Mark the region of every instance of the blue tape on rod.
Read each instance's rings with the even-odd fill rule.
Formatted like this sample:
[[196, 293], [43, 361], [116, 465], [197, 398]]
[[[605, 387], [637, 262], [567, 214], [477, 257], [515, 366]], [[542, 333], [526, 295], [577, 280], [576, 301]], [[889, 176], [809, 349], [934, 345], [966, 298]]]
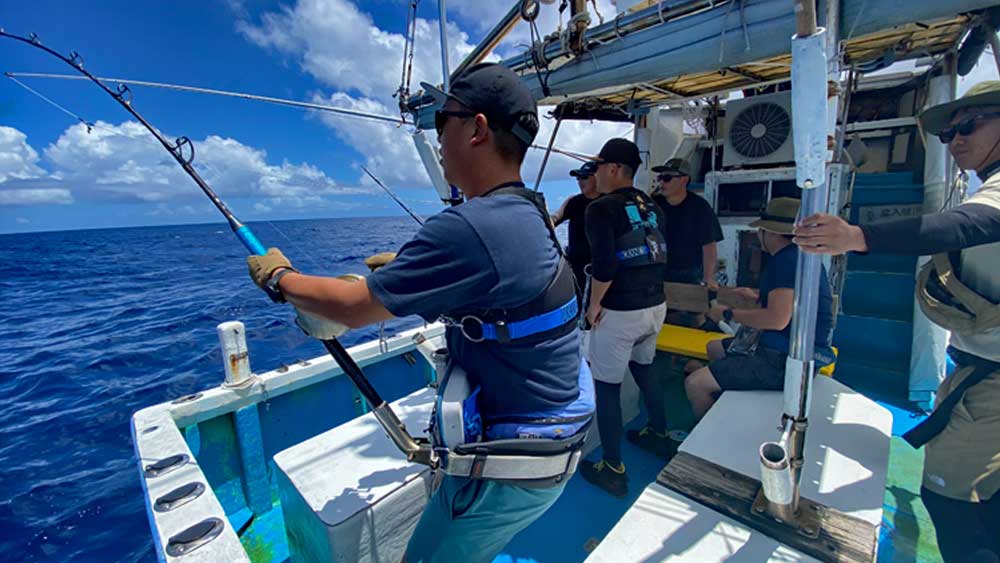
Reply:
[[240, 240], [250, 253], [257, 255], [262, 255], [266, 254], [266, 249], [249, 228], [245, 225], [238, 228], [235, 232]]

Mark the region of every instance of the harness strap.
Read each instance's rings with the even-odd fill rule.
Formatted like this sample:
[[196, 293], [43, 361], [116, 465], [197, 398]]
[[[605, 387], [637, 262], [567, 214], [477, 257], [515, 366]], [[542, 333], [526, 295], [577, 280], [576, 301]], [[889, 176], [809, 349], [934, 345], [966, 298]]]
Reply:
[[567, 323], [576, 320], [578, 313], [578, 304], [575, 296], [558, 309], [523, 320], [507, 323], [503, 322], [491, 323], [481, 323], [482, 333], [482, 340], [505, 342], [539, 334], [548, 331], [560, 328]]
[[452, 453], [448, 457], [448, 464], [444, 471], [448, 475], [507, 482], [524, 485], [533, 481], [551, 481], [550, 485], [555, 485], [575, 472], [582, 452], [578, 449], [552, 456], [522, 455], [495, 455], [473, 454], [465, 455]]
[[567, 439], [513, 439], [465, 444], [447, 452], [442, 469], [449, 475], [505, 482], [529, 488], [544, 488], [554, 486], [566, 480], [576, 471], [585, 441], [589, 424]]
[[995, 312], [999, 307], [984, 298], [964, 284], [955, 274], [953, 265], [948, 254], [939, 252], [932, 257], [938, 279], [945, 288], [953, 295], [970, 311], [977, 317], [984, 316]]
[[989, 301], [964, 284], [955, 273], [950, 256], [945, 252], [933, 256], [932, 261], [924, 265], [918, 274], [916, 295], [917, 301], [925, 315], [935, 323], [947, 329], [963, 334], [976, 333], [995, 328], [1000, 327], [1000, 306]]
[[[653, 254], [648, 245], [643, 245], [641, 246], [637, 246], [626, 250], [616, 251], [617, 258], [622, 261]], [[657, 244], [660, 252], [665, 253], [667, 249], [665, 243], [659, 242]]]
[[[956, 362], [968, 375], [949, 393], [926, 419], [903, 435], [903, 439], [915, 448], [919, 448], [944, 431], [948, 425], [953, 410], [968, 389], [984, 380], [993, 373], [1000, 371], [1000, 362], [991, 361], [951, 348], [948, 352]], [[950, 377], [958, 377], [961, 372], [957, 372]]]

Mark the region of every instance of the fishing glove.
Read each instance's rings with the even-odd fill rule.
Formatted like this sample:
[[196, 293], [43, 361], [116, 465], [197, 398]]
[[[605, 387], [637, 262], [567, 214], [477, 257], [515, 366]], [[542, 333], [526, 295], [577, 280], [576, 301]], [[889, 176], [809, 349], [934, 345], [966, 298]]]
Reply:
[[275, 271], [283, 268], [295, 271], [290, 262], [278, 248], [269, 248], [266, 254], [262, 256], [254, 255], [248, 256], [247, 260], [250, 276], [256, 285], [265, 291], [274, 300], [280, 302], [284, 301], [276, 289], [269, 286], [268, 283]]
[[365, 259], [366, 266], [373, 272], [381, 267], [386, 265], [396, 258], [396, 252], [385, 252], [373, 255]]
[[[322, 340], [327, 340], [339, 337], [348, 331], [350, 327], [335, 321], [317, 316], [297, 309], [296, 325], [306, 334], [312, 337]], [[363, 281], [365, 277], [355, 274], [338, 275], [338, 279], [351, 282]]]

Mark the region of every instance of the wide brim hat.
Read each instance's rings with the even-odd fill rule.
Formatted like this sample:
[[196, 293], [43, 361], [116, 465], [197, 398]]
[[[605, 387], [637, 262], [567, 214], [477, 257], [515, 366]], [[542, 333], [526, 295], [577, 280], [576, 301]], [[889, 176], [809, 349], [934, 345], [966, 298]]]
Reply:
[[786, 197], [773, 198], [769, 203], [765, 211], [759, 219], [749, 224], [750, 227], [763, 229], [763, 230], [777, 234], [788, 235], [792, 234], [794, 229], [801, 203], [799, 199]]
[[928, 108], [921, 113], [919, 117], [921, 125], [925, 132], [932, 134], [936, 134], [948, 128], [952, 117], [958, 110], [968, 107], [1000, 105], [1000, 80], [978, 82], [962, 96], [956, 100]]

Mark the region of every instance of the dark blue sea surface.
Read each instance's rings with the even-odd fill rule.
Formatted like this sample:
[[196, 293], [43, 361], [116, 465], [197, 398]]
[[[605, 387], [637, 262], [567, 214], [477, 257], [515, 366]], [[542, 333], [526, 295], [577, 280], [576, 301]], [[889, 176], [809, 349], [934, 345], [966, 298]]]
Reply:
[[[326, 353], [320, 344], [304, 336], [292, 322], [292, 308], [273, 304], [248, 280], [244, 250], [226, 226], [215, 224], [3, 235], [0, 242], [0, 414], [0, 561], [155, 561], [129, 429], [130, 417], [135, 410], [220, 384], [224, 374], [215, 329], [219, 322], [236, 319], [245, 322], [252, 369], [258, 372]], [[408, 217], [287, 221], [251, 225], [265, 245], [280, 247], [301, 271], [320, 274], [367, 273], [362, 259], [377, 252], [395, 251], [417, 231], [417, 224]], [[341, 340], [348, 346], [377, 337], [376, 327], [349, 332]], [[389, 321], [387, 331], [394, 334], [421, 322], [414, 317]]]

